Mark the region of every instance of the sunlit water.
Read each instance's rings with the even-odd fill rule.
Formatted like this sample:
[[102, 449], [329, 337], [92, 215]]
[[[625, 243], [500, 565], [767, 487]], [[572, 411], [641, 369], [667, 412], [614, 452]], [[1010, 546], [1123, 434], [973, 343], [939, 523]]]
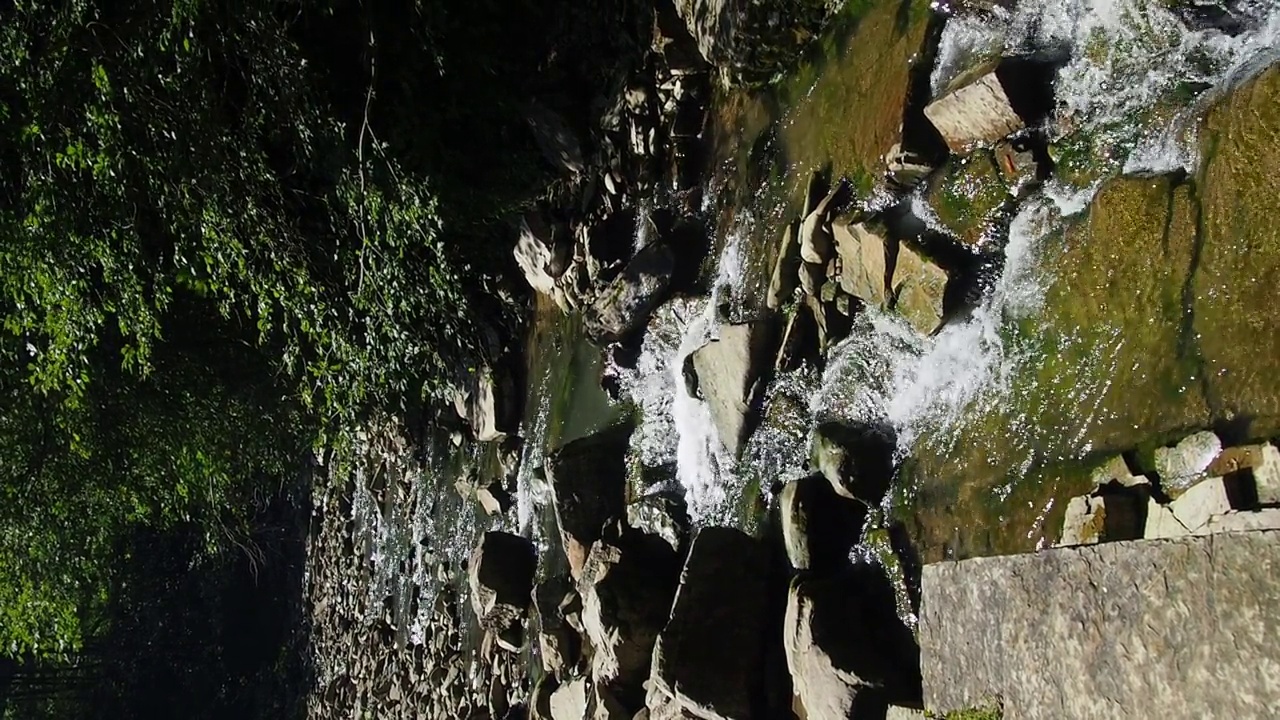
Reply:
[[[1151, 0], [1046, 0], [1021, 2], [1015, 12], [996, 19], [952, 19], [944, 32], [932, 81], [939, 89], [977, 58], [1011, 54], [1066, 58], [1057, 73], [1058, 124], [1048, 129], [1051, 137], [1081, 142], [1100, 159], [1093, 174], [1075, 178], [1079, 187], [1053, 181], [1021, 205], [1009, 229], [1003, 270], [968, 317], [950, 323], [933, 337], [922, 337], [892, 314], [869, 311], [860, 318], [851, 336], [832, 351], [821, 377], [810, 370], [780, 376], [769, 390], [767, 421], [749, 441], [741, 463], [728, 456], [714, 431], [706, 405], [686, 392], [681, 371], [685, 356], [709, 340], [722, 302], [740, 302], [743, 268], [749, 256], [767, 254], [768, 248], [746, 242], [755, 219], [749, 208], [737, 213], [725, 236], [712, 298], [675, 300], [654, 315], [637, 369], [627, 375], [625, 389], [644, 412], [638, 445], [641, 461], [653, 465], [674, 462], [694, 519], [703, 524], [742, 524], [743, 518], [735, 511], [741, 491], [752, 478], [763, 485], [802, 473], [811, 427], [822, 419], [886, 422], [897, 431], [900, 454], [908, 454], [927, 436], [945, 452], [948, 436], [967, 417], [1009, 404], [1014, 379], [1039, 360], [1031, 348], [1012, 340], [1011, 323], [1037, 319], [1053, 270], [1042, 266], [1044, 245], [1056, 238], [1064, 219], [1084, 211], [1103, 179], [1119, 173], [1159, 173], [1193, 168], [1197, 160], [1192, 121], [1214, 97], [1280, 57], [1280, 7], [1260, 2], [1249, 6], [1251, 29], [1233, 38], [1215, 30], [1190, 31], [1171, 13]], [[1020, 453], [1024, 472], [1042, 443], [1056, 444], [1061, 452], [1084, 451], [1081, 442], [1104, 388], [1081, 387], [1079, 424], [1068, 438], [1045, 438], [1028, 427], [1003, 440]], [[1172, 102], [1188, 86], [1199, 95]], [[917, 197], [915, 206], [927, 222], [928, 210]], [[1107, 347], [1095, 354], [1104, 363]]]

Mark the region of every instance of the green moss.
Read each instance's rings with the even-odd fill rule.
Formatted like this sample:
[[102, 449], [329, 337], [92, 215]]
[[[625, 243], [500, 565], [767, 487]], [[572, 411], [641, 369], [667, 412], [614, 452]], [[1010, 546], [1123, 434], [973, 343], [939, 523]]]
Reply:
[[1011, 197], [991, 151], [982, 150], [950, 162], [932, 185], [929, 194], [929, 201], [942, 224], [966, 245], [978, 245], [988, 231], [1007, 210]]
[[883, 172], [881, 157], [898, 141], [913, 57], [922, 48], [929, 16], [927, 0], [909, 0], [904, 14], [900, 3], [849, 3], [841, 29], [832, 32], [821, 56], [807, 61], [777, 88], [777, 97], [787, 112], [780, 133], [783, 151], [792, 168], [796, 193], [801, 193], [809, 171], [830, 167], [836, 175], [847, 176], [861, 192], [868, 192]]
[[955, 711], [940, 715], [928, 712], [927, 716], [933, 720], [1002, 720], [1003, 716], [1003, 710], [997, 705], [978, 707]]

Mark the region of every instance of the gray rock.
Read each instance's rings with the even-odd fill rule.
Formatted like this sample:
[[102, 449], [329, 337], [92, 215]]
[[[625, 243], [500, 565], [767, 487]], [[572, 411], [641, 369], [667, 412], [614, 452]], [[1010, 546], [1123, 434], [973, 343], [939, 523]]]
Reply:
[[886, 168], [886, 174], [890, 182], [901, 190], [909, 190], [915, 187], [935, 169], [921, 156], [903, 150], [901, 143], [896, 143], [885, 156]]
[[664, 243], [651, 243], [632, 258], [620, 275], [603, 290], [589, 309], [584, 320], [587, 333], [597, 343], [616, 342], [643, 327], [652, 311], [662, 299], [670, 284], [675, 265], [674, 256]]
[[924, 567], [919, 633], [923, 662], [925, 707], [943, 713], [981, 705], [997, 696], [1003, 700], [1005, 716], [1030, 720], [1067, 718], [1168, 719], [1270, 717], [1280, 701], [1280, 644], [1274, 643], [1273, 619], [1280, 614], [1280, 532], [1262, 531], [1156, 541], [1130, 541], [1022, 555], [941, 563]]
[[533, 133], [536, 143], [548, 162], [565, 172], [575, 176], [582, 174], [585, 168], [581, 147], [577, 137], [560, 115], [544, 105], [534, 102], [527, 105], [524, 109], [525, 119]]
[[556, 296], [556, 282], [567, 270], [570, 258], [571, 246], [564, 238], [557, 238], [539, 212], [529, 212], [522, 217], [518, 232], [518, 240], [513, 252], [516, 261], [529, 285], [536, 291], [551, 297]]
[[893, 592], [882, 570], [874, 565], [857, 565], [827, 576], [797, 578], [790, 587], [783, 634], [787, 664], [797, 699], [809, 720], [842, 720], [852, 715], [859, 694], [872, 689], [880, 698], [902, 703], [919, 703], [920, 697], [919, 652], [909, 631], [897, 617]]
[[700, 718], [735, 720], [758, 717], [768, 620], [767, 613], [768, 593], [765, 554], [758, 541], [733, 528], [703, 528], [693, 540], [667, 624], [654, 648], [650, 695], [647, 704], [654, 718], [659, 710], [675, 703], [682, 710]]
[[828, 480], [837, 494], [847, 498], [860, 500], [870, 505], [878, 504], [887, 490], [892, 474], [892, 455], [894, 443], [890, 430], [872, 425], [859, 425], [836, 422], [824, 422], [815, 429], [809, 465]]
[[1071, 499], [1065, 513], [1061, 546], [1067, 546], [1136, 539], [1143, 536], [1147, 501], [1144, 494], [1114, 494], [1081, 496]]
[[962, 81], [926, 107], [924, 113], [943, 137], [951, 150], [956, 153], [967, 152], [972, 146], [991, 144], [1023, 128], [1024, 123], [1014, 110], [1007, 94], [993, 70], [984, 74], [970, 82]]
[[544, 465], [548, 483], [551, 487], [554, 509], [564, 551], [573, 577], [579, 578], [591, 545], [601, 537], [604, 526], [623, 517], [625, 512], [626, 456], [631, 430], [631, 426], [619, 425], [591, 436], [573, 441], [553, 453]]
[[544, 580], [535, 588], [533, 600], [539, 615], [539, 645], [541, 661], [546, 672], [559, 676], [577, 665], [581, 650], [581, 638], [564, 616], [565, 600], [571, 594], [576, 596], [576, 592], [568, 578], [560, 576]]
[[469, 560], [469, 585], [473, 610], [481, 627], [497, 635], [522, 624], [528, 607], [537, 561], [533, 543], [526, 538], [492, 530], [484, 534]]
[[859, 505], [837, 495], [824, 477], [817, 475], [792, 480], [783, 487], [779, 500], [779, 518], [785, 551], [792, 567], [798, 570], [810, 570], [836, 567], [848, 561], [848, 554], [861, 530], [864, 511]]
[[662, 541], [632, 530], [615, 537], [601, 539], [592, 546], [579, 582], [582, 599], [582, 623], [593, 648], [592, 678], [597, 687], [608, 686], [613, 694], [637, 707], [642, 704], [644, 695], [642, 685], [648, 677], [653, 646], [666, 621], [677, 581], [678, 560], [674, 550]]
[[485, 367], [474, 373], [454, 392], [453, 405], [459, 417], [469, 425], [476, 440], [483, 442], [497, 441], [506, 437], [507, 433], [515, 430], [518, 424], [515, 405], [515, 389], [510, 377], [491, 368]]
[[1165, 539], [1182, 537], [1190, 533], [1174, 515], [1168, 506], [1162, 505], [1153, 499], [1149, 499], [1143, 535], [1147, 539]]
[[946, 271], [920, 254], [907, 243], [900, 243], [892, 277], [893, 303], [895, 310], [905, 318], [915, 329], [926, 336], [935, 332], [942, 323], [944, 316], [944, 299], [949, 276]]
[[1161, 488], [1171, 497], [1176, 497], [1206, 476], [1206, 471], [1218, 457], [1222, 449], [1221, 441], [1212, 431], [1203, 431], [1188, 436], [1172, 447], [1159, 448], [1154, 452], [1155, 469], [1160, 478]]
[[678, 493], [667, 493], [661, 492], [643, 497], [627, 505], [627, 525], [641, 532], [659, 538], [677, 552], [683, 548], [691, 527], [691, 522], [685, 501]]
[[749, 430], [749, 424], [757, 397], [757, 381], [771, 363], [776, 339], [775, 327], [771, 319], [766, 318], [752, 323], [736, 325], [724, 324], [719, 327], [717, 339], [692, 353], [692, 364], [700, 394], [707, 402], [719, 436], [725, 447], [734, 456], [739, 455]]
[[1263, 530], [1280, 530], [1280, 508], [1273, 507], [1254, 511], [1231, 511], [1221, 515], [1214, 516], [1195, 534], [1233, 533]]

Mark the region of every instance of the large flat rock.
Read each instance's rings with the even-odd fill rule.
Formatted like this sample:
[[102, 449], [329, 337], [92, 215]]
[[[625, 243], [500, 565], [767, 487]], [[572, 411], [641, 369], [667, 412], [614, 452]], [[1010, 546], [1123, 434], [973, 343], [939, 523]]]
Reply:
[[1280, 531], [1260, 531], [1154, 541], [1130, 541], [1020, 555], [939, 563], [925, 567], [919, 631], [926, 707], [939, 713], [982, 705], [995, 697], [1003, 700], [1006, 720], [1078, 718], [1136, 719], [1265, 718], [1280, 706], [1280, 646], [1275, 635], [1280, 611]]

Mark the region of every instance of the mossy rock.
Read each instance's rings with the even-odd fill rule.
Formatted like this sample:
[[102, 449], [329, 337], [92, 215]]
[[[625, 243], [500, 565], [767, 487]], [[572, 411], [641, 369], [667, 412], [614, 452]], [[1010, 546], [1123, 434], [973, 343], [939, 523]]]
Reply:
[[842, 11], [845, 15], [845, 36], [832, 35], [819, 57], [809, 59], [777, 89], [783, 105], [789, 108], [780, 133], [785, 158], [802, 172], [794, 173], [802, 184], [807, 172], [829, 166], [835, 175], [848, 177], [861, 195], [868, 193], [885, 170], [882, 158], [900, 138], [903, 111], [911, 81], [912, 59], [923, 48], [930, 14], [928, 0], [907, 0], [903, 3], [848, 2]]
[[998, 403], [979, 404], [944, 438], [925, 438], [916, 449], [916, 529], [925, 559], [940, 557], [943, 547], [956, 555], [1030, 550], [1054, 536], [1066, 498], [1087, 490], [1089, 458], [1161, 445], [1210, 426], [1241, 440], [1274, 436], [1280, 429], [1280, 297], [1280, 183], [1273, 169], [1280, 166], [1280, 70], [1272, 69], [1219, 101], [1202, 124], [1203, 164], [1194, 178], [1114, 179], [1103, 185], [1086, 215], [1046, 242], [1036, 263], [1051, 278], [1041, 309], [1034, 317], [1006, 321], [1002, 330], [1008, 351], [1019, 358], [1008, 392]]
[[980, 150], [962, 158], [953, 158], [937, 175], [931, 183], [928, 200], [942, 225], [965, 245], [978, 246], [990, 230], [997, 225], [1001, 217], [1007, 215], [1012, 201], [1008, 186], [996, 163], [994, 155], [990, 150]]

